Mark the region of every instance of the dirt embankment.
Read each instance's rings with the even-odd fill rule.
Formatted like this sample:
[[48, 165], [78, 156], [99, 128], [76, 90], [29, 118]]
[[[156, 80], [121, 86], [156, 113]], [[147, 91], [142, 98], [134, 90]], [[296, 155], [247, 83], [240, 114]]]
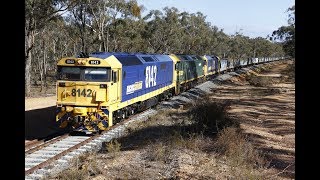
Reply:
[[29, 98], [25, 98], [25, 111], [27, 111], [37, 109], [45, 108], [53, 106], [57, 105], [56, 104], [56, 96], [48, 96], [50, 97], [45, 97]]
[[104, 148], [98, 153], [86, 154], [75, 159], [74, 166], [51, 178], [74, 179], [211, 179], [295, 179], [295, 88], [292, 61], [284, 61], [262, 66], [263, 68], [231, 79], [220, 84], [207, 96], [193, 103], [182, 106], [178, 109], [173, 109], [161, 111], [149, 120], [128, 129], [130, 135], [113, 142], [104, 144]]

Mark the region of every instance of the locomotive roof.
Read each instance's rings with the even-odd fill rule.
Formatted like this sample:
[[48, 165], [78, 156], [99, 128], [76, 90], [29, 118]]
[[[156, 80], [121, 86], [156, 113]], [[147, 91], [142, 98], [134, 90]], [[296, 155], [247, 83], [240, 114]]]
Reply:
[[182, 61], [188, 61], [199, 60], [203, 60], [200, 56], [196, 55], [192, 55], [182, 54], [176, 54], [177, 57]]
[[211, 59], [220, 59], [215, 55], [205, 55], [206, 58]]
[[133, 53], [115, 52], [94, 52], [89, 55], [90, 57], [94, 57], [98, 58], [105, 59], [113, 55], [125, 66], [138, 65], [149, 62], [156, 62], [160, 61], [161, 62], [168, 61], [172, 61], [170, 57], [167, 55], [157, 54], [137, 53]]

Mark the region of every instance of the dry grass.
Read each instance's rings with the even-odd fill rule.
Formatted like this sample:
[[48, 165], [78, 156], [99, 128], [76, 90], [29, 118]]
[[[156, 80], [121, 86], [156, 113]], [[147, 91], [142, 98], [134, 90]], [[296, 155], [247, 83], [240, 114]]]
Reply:
[[157, 143], [153, 144], [152, 144], [146, 149], [145, 158], [150, 161], [160, 161], [166, 163], [169, 161], [169, 156], [171, 152], [170, 153], [171, 148], [167, 145], [162, 142]]
[[294, 83], [295, 81], [295, 62], [292, 62], [292, 63], [287, 66], [287, 67], [282, 73], [286, 75], [286, 78], [284, 78], [283, 77], [282, 82], [290, 82]]
[[101, 174], [102, 174], [102, 171], [97, 162], [97, 154], [93, 153], [85, 153], [83, 154], [78, 156], [74, 158], [70, 161], [70, 168], [67, 169], [57, 174], [52, 177], [49, 177], [49, 179], [70, 180], [81, 179], [90, 179], [94, 176]]
[[272, 71], [272, 68], [276, 67], [269, 64], [270, 65], [265, 65], [260, 67], [259, 69], [255, 70], [255, 72], [247, 74], [247, 75], [245, 78], [247, 82], [249, 82], [250, 85], [258, 87], [268, 87], [273, 84], [277, 84], [283, 81], [283, 76], [278, 77], [268, 76], [258, 76], [258, 74], [264, 73], [268, 73]]
[[135, 123], [130, 125], [130, 127], [127, 127], [126, 132], [127, 130], [128, 134], [133, 134], [131, 133], [137, 132], [143, 129], [150, 127], [155, 127], [163, 125], [169, 126], [170, 125], [177, 123], [177, 121], [181, 121], [183, 120], [176, 117], [177, 110], [173, 109], [169, 109], [163, 110], [164, 109], [160, 110], [159, 109], [158, 113], [152, 116], [149, 116], [147, 120], [142, 122]]
[[255, 150], [253, 146], [246, 137], [242, 134], [241, 135], [240, 129], [238, 129], [233, 127], [229, 127], [224, 129], [219, 133], [219, 134], [214, 146], [215, 146], [216, 151], [220, 154], [227, 155], [225, 156], [230, 157], [231, 162], [236, 166], [247, 166], [252, 165], [255, 167], [265, 167], [266, 163], [263, 157], [264, 156], [261, 156], [257, 150]]
[[87, 176], [87, 172], [83, 169], [80, 170], [75, 168], [69, 168], [71, 169], [66, 170], [61, 173], [60, 173], [53, 179], [64, 180], [74, 180], [85, 179]]
[[[144, 156], [147, 161], [154, 161], [170, 165], [172, 162], [177, 161], [177, 157], [181, 156], [186, 150], [195, 153], [196, 160], [192, 160], [193, 172], [189, 172], [193, 178], [197, 177], [201, 179], [205, 179], [219, 173], [222, 177], [226, 178], [227, 177], [233, 179], [265, 179], [262, 177], [266, 176], [265, 169], [267, 168], [268, 164], [263, 155], [260, 154], [253, 146], [243, 134], [242, 136], [240, 129], [236, 127], [226, 127], [219, 132], [216, 138], [207, 137], [202, 134], [191, 134], [185, 135], [185, 132], [179, 131], [174, 131], [169, 134], [167, 134], [162, 137], [160, 142], [155, 143], [151, 143], [151, 145], [147, 146]], [[222, 168], [226, 164], [225, 172], [220, 173]], [[215, 157], [216, 153], [220, 156]], [[190, 174], [184, 176], [190, 177]], [[177, 150], [179, 153], [177, 156]], [[196, 166], [200, 168], [193, 167]]]
[[271, 85], [272, 84], [276, 83], [274, 78], [272, 77], [268, 77], [262, 76], [264, 77], [257, 76], [253, 74], [252, 74], [248, 76], [246, 76], [246, 80], [250, 83], [248, 84], [259, 87], [267, 87]]
[[121, 148], [121, 144], [116, 140], [111, 140], [113, 141], [107, 142], [105, 144], [106, 148], [108, 152], [108, 154], [109, 152], [112, 158], [116, 156], [119, 151], [120, 153]]
[[193, 133], [203, 133], [207, 135], [212, 135], [218, 133], [220, 129], [221, 130], [226, 127], [232, 126], [239, 127], [239, 123], [236, 119], [228, 117], [227, 111], [229, 104], [228, 102], [220, 103], [218, 102], [208, 101], [209, 97], [204, 97], [204, 98], [196, 101], [192, 106], [188, 113], [194, 123], [192, 126], [193, 130]]
[[226, 162], [229, 166], [231, 170], [232, 175], [241, 179], [263, 179], [263, 175], [262, 170], [263, 171], [267, 168], [269, 164], [266, 160], [263, 155], [260, 154], [243, 134], [242, 135], [239, 128], [229, 127], [222, 130], [219, 134], [214, 146], [215, 151], [222, 157], [224, 157]]
[[173, 131], [169, 133], [171, 134], [165, 134], [160, 138], [161, 140], [160, 142], [152, 143], [150, 141], [150, 145], [146, 148], [145, 158], [151, 161], [160, 161], [164, 163], [170, 163], [171, 157], [174, 151], [179, 150], [190, 150], [197, 153], [201, 153], [207, 149], [208, 149], [208, 146], [212, 145], [212, 139], [207, 137], [205, 137], [201, 134], [187, 134], [186, 136], [185, 132], [179, 131]]

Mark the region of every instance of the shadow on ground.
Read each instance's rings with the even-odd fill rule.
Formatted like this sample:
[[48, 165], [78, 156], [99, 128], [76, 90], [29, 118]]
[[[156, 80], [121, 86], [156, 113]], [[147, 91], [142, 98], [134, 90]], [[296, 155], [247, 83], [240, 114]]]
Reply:
[[56, 136], [62, 134], [66, 133], [67, 132], [60, 129], [59, 128], [57, 123], [56, 125], [55, 118], [55, 112], [56, 108], [57, 107], [54, 106], [46, 108], [25, 111], [25, 140], [42, 139], [44, 139]]

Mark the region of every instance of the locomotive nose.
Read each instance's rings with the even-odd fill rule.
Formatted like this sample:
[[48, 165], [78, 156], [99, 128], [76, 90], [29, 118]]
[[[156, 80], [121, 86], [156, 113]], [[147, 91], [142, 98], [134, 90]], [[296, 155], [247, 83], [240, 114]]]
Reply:
[[86, 82], [64, 82], [66, 86], [58, 86], [57, 89], [57, 96], [58, 104], [76, 106], [96, 106], [100, 103], [108, 101], [107, 100], [107, 92], [108, 88], [107, 83], [91, 82], [90, 83]]

